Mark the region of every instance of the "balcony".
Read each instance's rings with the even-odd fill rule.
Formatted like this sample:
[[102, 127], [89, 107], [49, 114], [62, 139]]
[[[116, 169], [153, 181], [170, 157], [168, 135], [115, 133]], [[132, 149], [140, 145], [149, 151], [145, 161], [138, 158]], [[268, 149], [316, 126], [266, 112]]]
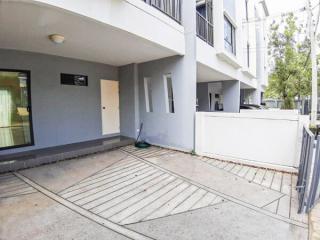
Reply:
[[200, 1], [202, 0], [197, 0], [196, 13], [196, 30], [197, 36], [211, 46], [214, 46], [214, 40], [213, 15], [213, 7], [212, 0]]
[[141, 0], [148, 4], [156, 8], [170, 17], [179, 23], [181, 23], [181, 4], [182, 0]]
[[214, 46], [213, 33], [213, 24], [211, 23], [198, 12], [196, 14], [196, 24], [197, 36], [207, 43], [212, 46]]

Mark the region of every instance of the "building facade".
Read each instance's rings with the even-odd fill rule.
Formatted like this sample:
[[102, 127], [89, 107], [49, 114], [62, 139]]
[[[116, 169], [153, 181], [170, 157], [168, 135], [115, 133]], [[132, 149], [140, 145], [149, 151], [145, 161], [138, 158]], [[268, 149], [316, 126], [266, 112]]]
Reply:
[[239, 104], [261, 104], [262, 96], [267, 84], [266, 50], [267, 48], [265, 19], [268, 15], [267, 7], [264, 1], [255, 1], [251, 0], [235, 1], [228, 0], [220, 1], [199, 1], [197, 3], [197, 23], [198, 29], [203, 29], [205, 24], [210, 25], [209, 31], [213, 32], [213, 41], [206, 41], [206, 31], [197, 31], [197, 85], [198, 107], [198, 111], [214, 111], [239, 112]]
[[266, 6], [258, 1], [213, 0], [203, 1], [159, 0], [95, 0], [91, 1], [31, 0], [29, 1], [0, 1], [0, 156], [8, 154], [52, 147], [121, 135], [132, 138], [137, 138], [141, 122], [143, 125], [142, 138], [153, 144], [189, 151], [194, 150], [194, 117], [196, 111], [218, 111], [239, 112], [240, 100], [259, 104], [261, 93], [266, 85], [265, 51], [264, 22]]

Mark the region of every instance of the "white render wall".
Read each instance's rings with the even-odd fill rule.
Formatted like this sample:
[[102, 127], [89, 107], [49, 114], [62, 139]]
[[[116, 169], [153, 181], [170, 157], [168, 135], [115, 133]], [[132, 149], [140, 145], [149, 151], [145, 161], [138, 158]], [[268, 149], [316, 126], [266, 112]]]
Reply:
[[[195, 16], [196, 12], [196, 5], [195, 1], [184, 1], [181, 11], [183, 26], [185, 29], [185, 44], [187, 50], [185, 56], [175, 56], [147, 62], [139, 63], [135, 72], [133, 66], [122, 67], [120, 71], [120, 90], [123, 89], [125, 94], [124, 109], [119, 109], [122, 114], [131, 118], [123, 121], [121, 128], [121, 132], [125, 132], [126, 136], [134, 136], [139, 125], [134, 122], [143, 123], [143, 128], [140, 138], [152, 144], [191, 152], [194, 148], [194, 120], [196, 109], [196, 58], [195, 54], [196, 40], [196, 19], [189, 16]], [[164, 75], [171, 74], [174, 105], [174, 114], [167, 111], [167, 99]], [[152, 100], [153, 111], [149, 112], [146, 108], [146, 103], [144, 83], [144, 78], [150, 78], [150, 83], [151, 93], [148, 98]], [[137, 108], [133, 110], [133, 103], [138, 104]], [[121, 85], [122, 81], [125, 85]], [[135, 92], [133, 88], [137, 88]], [[129, 110], [131, 114], [127, 114]]]
[[196, 113], [196, 136], [195, 149], [197, 154], [204, 156], [246, 164], [287, 171], [295, 172], [299, 162], [301, 143], [302, 127], [307, 121], [304, 117], [292, 112], [288, 112], [282, 113], [270, 111], [259, 111], [261, 112], [229, 113], [212, 113], [200, 112]]
[[208, 78], [201, 80], [202, 79], [197, 79], [198, 82], [202, 82], [223, 81], [227, 79], [230, 80], [238, 80], [244, 83], [252, 88], [257, 88], [257, 83], [256, 79], [250, 77], [243, 73], [241, 70], [234, 67], [229, 63], [220, 59], [217, 55], [217, 50], [209, 45], [199, 38], [197, 36], [196, 42], [197, 48], [197, 52], [196, 56], [197, 58], [197, 62], [208, 68], [212, 69], [220, 74], [224, 75], [226, 79], [219, 79], [213, 74], [212, 79]]

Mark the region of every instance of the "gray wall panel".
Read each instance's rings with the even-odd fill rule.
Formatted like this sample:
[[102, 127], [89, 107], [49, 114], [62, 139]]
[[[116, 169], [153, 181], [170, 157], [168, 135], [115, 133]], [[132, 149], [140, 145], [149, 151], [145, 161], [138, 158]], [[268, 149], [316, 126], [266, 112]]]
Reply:
[[[118, 72], [117, 68], [108, 65], [42, 54], [0, 49], [0, 68], [30, 70], [31, 72], [31, 90], [33, 122], [35, 146], [1, 151], [0, 154], [22, 151], [71, 143], [95, 139], [102, 138], [100, 84], [100, 79], [113, 80], [118, 80]], [[60, 73], [64, 73], [83, 74], [88, 76], [88, 87], [70, 86], [60, 84]]]
[[[182, 21], [185, 31], [186, 54], [183, 56], [177, 56], [149, 62], [145, 63], [139, 64], [139, 93], [140, 121], [144, 123], [144, 129], [143, 134], [144, 138], [152, 143], [172, 147], [189, 151], [194, 149], [194, 118], [196, 110], [196, 19], [189, 16], [196, 16], [196, 1], [186, 1], [182, 6]], [[163, 75], [171, 72], [172, 76], [175, 108], [175, 113], [166, 113], [166, 101], [167, 99], [165, 95]], [[146, 113], [143, 79], [145, 77], [150, 77], [152, 82], [152, 95], [154, 113]]]

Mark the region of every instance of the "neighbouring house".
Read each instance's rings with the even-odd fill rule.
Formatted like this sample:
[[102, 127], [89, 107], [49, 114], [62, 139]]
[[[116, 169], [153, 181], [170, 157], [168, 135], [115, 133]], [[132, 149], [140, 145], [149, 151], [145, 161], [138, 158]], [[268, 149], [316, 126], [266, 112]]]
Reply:
[[269, 15], [268, 10], [264, 1], [247, 1], [249, 0], [237, 1], [228, 0], [220, 1], [204, 1], [198, 0], [197, 5], [197, 88], [198, 111], [211, 112], [216, 111], [239, 112], [239, 104], [261, 104], [263, 93], [267, 84], [267, 76], [266, 27], [265, 18]]
[[142, 137], [153, 144], [189, 151], [194, 150], [195, 140], [195, 111], [216, 111], [239, 112], [240, 102], [259, 104], [266, 84], [266, 47], [264, 18], [269, 14], [264, 1], [228, 0], [187, 1], [177, 0], [117, 0], [67, 1], [31, 0], [29, 1], [0, 1], [0, 156], [16, 153], [117, 136], [136, 138], [141, 123], [143, 123]]

